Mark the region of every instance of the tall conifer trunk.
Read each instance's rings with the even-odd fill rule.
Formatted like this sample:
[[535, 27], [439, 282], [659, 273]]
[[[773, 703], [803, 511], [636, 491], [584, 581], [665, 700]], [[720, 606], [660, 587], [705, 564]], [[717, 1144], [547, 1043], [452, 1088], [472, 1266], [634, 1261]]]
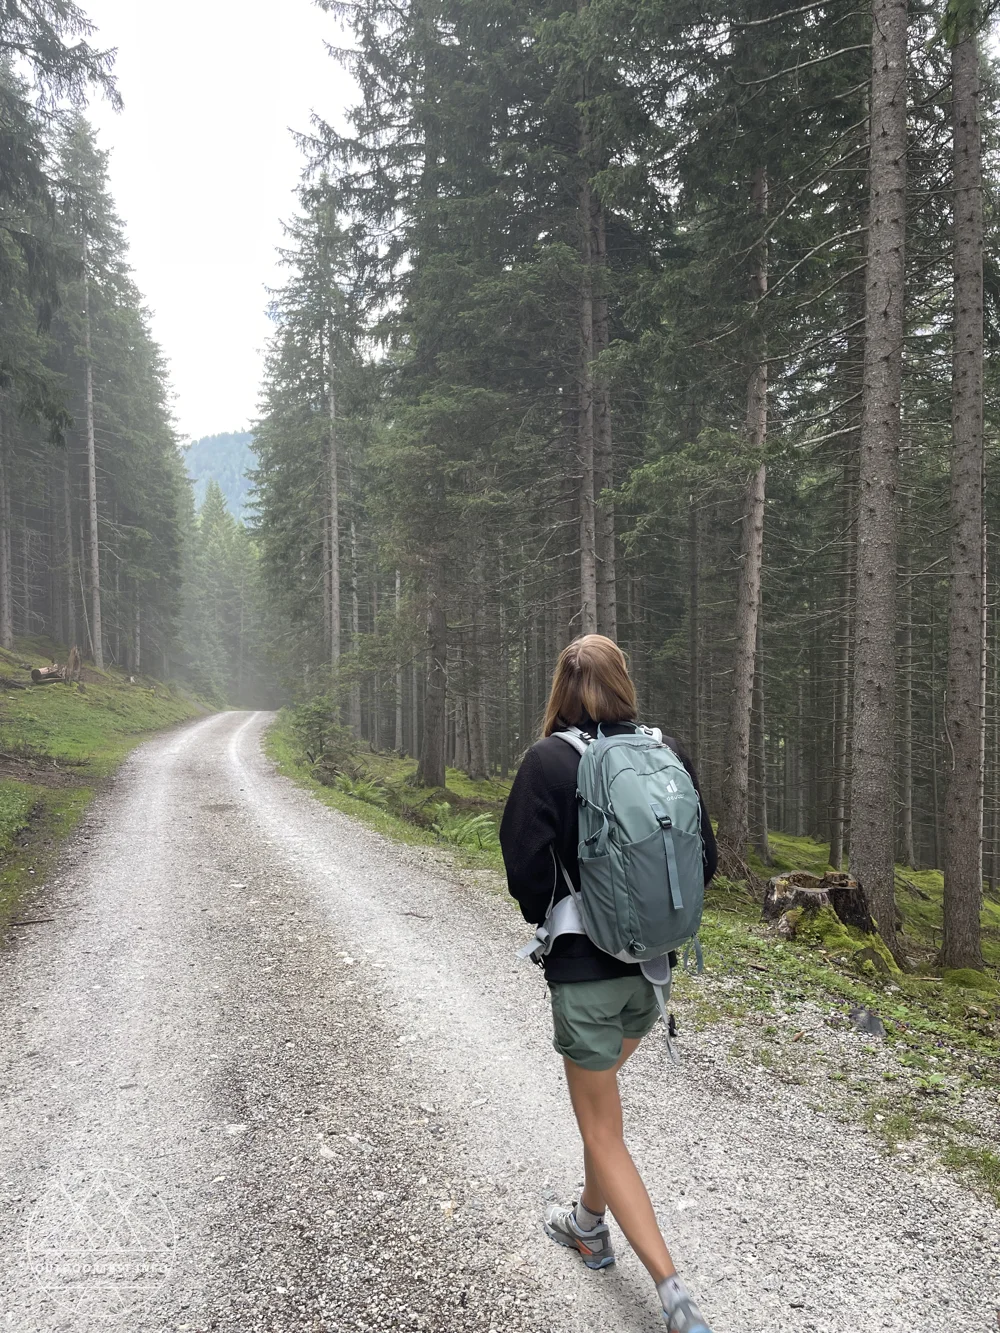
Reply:
[[949, 748], [945, 802], [944, 922], [940, 966], [952, 968], [983, 968], [981, 936], [983, 769], [983, 572], [984, 558], [983, 505], [983, 227], [978, 28], [978, 12], [962, 13], [952, 51], [954, 174], [954, 236], [951, 505], [951, 532], [948, 679], [944, 721]]
[[65, 568], [66, 614], [65, 631], [66, 643], [71, 648], [76, 642], [77, 637], [76, 616], [76, 578], [73, 535], [70, 472], [68, 455], [64, 455], [63, 468], [64, 536], [66, 564]]
[[688, 499], [688, 575], [689, 593], [688, 616], [688, 675], [689, 733], [687, 739], [691, 754], [696, 764], [701, 760], [701, 710], [702, 692], [701, 669], [700, 592], [700, 570], [699, 513], [692, 494]]
[[354, 674], [350, 684], [349, 697], [349, 725], [355, 736], [360, 738], [362, 730], [361, 684], [357, 674], [357, 652], [359, 644], [360, 623], [359, 606], [359, 568], [357, 552], [357, 542], [356, 521], [352, 515], [350, 527], [351, 629], [351, 649], [354, 656]]
[[[580, 355], [577, 441], [580, 479], [579, 486], [580, 601], [579, 632], [584, 635], [597, 631], [597, 572], [595, 482], [595, 423], [593, 369], [594, 342], [590, 212], [591, 188], [584, 166], [579, 189], [580, 246], [581, 264], [579, 300]], [[581, 128], [581, 140], [586, 141], [586, 126]]]
[[905, 611], [901, 630], [900, 657], [903, 713], [901, 735], [900, 760], [900, 825], [899, 858], [903, 864], [912, 867], [916, 862], [914, 839], [913, 808], [913, 587], [910, 555], [908, 545], [902, 559], [902, 573], [905, 580]]
[[83, 250], [85, 387], [86, 434], [87, 446], [89, 541], [91, 596], [92, 610], [90, 620], [90, 631], [93, 659], [96, 667], [102, 671], [104, 667], [102, 622], [96, 459], [93, 378], [88, 260], [88, 245], [85, 237]]
[[[597, 564], [597, 632], [617, 640], [617, 602], [614, 504], [600, 496], [614, 486], [613, 444], [610, 393], [604, 371], [594, 376], [593, 388], [594, 408], [594, 457], [595, 545]], [[606, 219], [603, 204], [591, 190], [591, 249], [593, 284], [593, 351], [598, 359], [610, 344], [607, 262]]]
[[[748, 381], [747, 433], [752, 453], [761, 460], [748, 480], [744, 497], [739, 578], [736, 607], [732, 672], [724, 749], [722, 793], [718, 834], [722, 854], [732, 868], [742, 865], [749, 837], [749, 773], [751, 721], [761, 584], [766, 473], [763, 455], [766, 447], [768, 418], [768, 366], [765, 344]], [[767, 241], [756, 248], [754, 272], [751, 277], [751, 297], [758, 302], [766, 295], [768, 278]], [[767, 211], [767, 176], [764, 167], [757, 168], [752, 189], [753, 206], [762, 217]]]
[[1000, 604], [994, 591], [990, 650], [992, 703], [992, 718], [990, 730], [990, 784], [991, 798], [989, 848], [989, 889], [991, 894], [996, 894], [1000, 869]]
[[446, 612], [443, 597], [443, 572], [439, 567], [434, 570], [430, 586], [427, 614], [427, 633], [428, 665], [424, 699], [422, 738], [417, 777], [420, 786], [445, 787], [445, 747], [446, 741], [445, 716], [448, 642]]
[[0, 407], [0, 647], [8, 650], [13, 647], [13, 605], [11, 569], [9, 480], [7, 470], [7, 426], [6, 413]]
[[846, 851], [849, 812], [850, 768], [848, 740], [851, 720], [851, 681], [854, 587], [856, 552], [851, 536], [855, 514], [856, 472], [856, 454], [851, 448], [844, 463], [842, 477], [843, 496], [842, 519], [845, 534], [839, 582], [838, 655], [834, 705], [831, 796], [829, 838], [830, 842], [829, 863], [836, 870], [842, 870]]
[[857, 527], [856, 636], [851, 822], [851, 867], [865, 891], [883, 939], [900, 961], [906, 962], [897, 936], [894, 888], [894, 754], [896, 593], [896, 492], [899, 460], [905, 258], [907, 0], [875, 0], [873, 16], [869, 181], [869, 213], [865, 321], [866, 332], [859, 469], [859, 501]]
[[856, 529], [860, 427], [860, 412], [851, 400], [860, 399], [863, 383], [864, 338], [862, 331], [865, 283], [863, 270], [852, 279], [847, 307], [851, 324], [846, 343], [843, 381], [848, 433], [842, 471], [842, 498], [841, 519], [843, 546], [839, 570], [838, 647], [837, 678], [835, 687], [829, 840], [830, 845], [829, 864], [841, 871], [847, 853], [850, 812], [850, 776], [851, 760], [849, 740], [852, 730], [852, 672], [855, 623]]
[[[588, 634], [598, 631], [598, 574], [595, 458], [595, 421], [596, 411], [593, 361], [595, 356], [594, 229], [594, 198], [591, 184], [592, 166], [592, 139], [589, 115], [585, 102], [589, 91], [586, 76], [582, 74], [579, 83], [580, 106], [578, 132], [578, 194], [577, 205], [580, 261], [578, 403], [577, 442], [579, 477], [580, 608], [579, 633]], [[582, 14], [587, 8], [590, 0], [577, 0], [577, 13]]]
[[[397, 660], [395, 675], [395, 707], [394, 750], [399, 755], [404, 754], [405, 746], [403, 724], [403, 669], [401, 661]], [[395, 572], [395, 614], [397, 643], [400, 637], [401, 574], [398, 568]]]
[[339, 468], [335, 369], [333, 353], [333, 331], [331, 327], [328, 337], [328, 372], [327, 379], [329, 435], [328, 446], [328, 533], [329, 554], [328, 581], [329, 602], [327, 612], [330, 630], [330, 659], [332, 667], [337, 668], [341, 654], [340, 561], [339, 488]]
[[758, 610], [757, 625], [756, 661], [754, 674], [751, 743], [751, 808], [750, 831], [753, 846], [763, 865], [771, 865], [769, 834], [767, 788], [767, 753], [764, 685], [762, 608]]

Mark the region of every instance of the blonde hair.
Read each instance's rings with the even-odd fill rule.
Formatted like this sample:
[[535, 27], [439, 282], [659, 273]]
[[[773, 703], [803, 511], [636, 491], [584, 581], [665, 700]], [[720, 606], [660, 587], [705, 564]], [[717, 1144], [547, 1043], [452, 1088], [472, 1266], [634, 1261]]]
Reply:
[[624, 655], [618, 645], [604, 635], [590, 634], [574, 640], [560, 654], [555, 670], [542, 728], [542, 735], [547, 736], [565, 727], [578, 725], [585, 715], [597, 722], [614, 722], [635, 721], [637, 714], [636, 695]]

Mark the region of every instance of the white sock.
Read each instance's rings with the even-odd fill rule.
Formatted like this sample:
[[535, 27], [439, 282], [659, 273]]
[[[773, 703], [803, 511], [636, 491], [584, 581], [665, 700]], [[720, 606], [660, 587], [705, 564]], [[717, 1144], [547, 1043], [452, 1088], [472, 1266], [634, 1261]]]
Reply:
[[574, 1210], [574, 1218], [580, 1230], [589, 1232], [604, 1221], [604, 1213], [596, 1214], [590, 1211], [581, 1201], [576, 1203]]

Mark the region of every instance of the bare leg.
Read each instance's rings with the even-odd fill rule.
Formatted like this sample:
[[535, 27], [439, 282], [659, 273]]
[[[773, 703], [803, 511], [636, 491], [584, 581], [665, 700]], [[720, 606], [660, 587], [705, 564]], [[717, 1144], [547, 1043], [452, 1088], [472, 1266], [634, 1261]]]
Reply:
[[[657, 1284], [677, 1271], [658, 1227], [649, 1196], [624, 1143], [621, 1106], [617, 1081], [617, 1070], [632, 1051], [623, 1050], [623, 1056], [617, 1065], [606, 1071], [589, 1071], [568, 1060], [564, 1061], [572, 1103], [585, 1147], [586, 1181], [584, 1203], [591, 1211], [600, 1212], [594, 1205], [602, 1200], [608, 1206], [636, 1254]], [[630, 1043], [633, 1051], [638, 1043]]]
[[[606, 1211], [607, 1202], [598, 1184], [595, 1167], [585, 1142], [584, 1148], [585, 1182], [580, 1201], [592, 1213], [599, 1215]], [[641, 1039], [624, 1037], [621, 1056], [611, 1071], [616, 1075], [623, 1065], [639, 1046]], [[616, 1124], [619, 1135], [623, 1138], [623, 1124], [619, 1098]]]

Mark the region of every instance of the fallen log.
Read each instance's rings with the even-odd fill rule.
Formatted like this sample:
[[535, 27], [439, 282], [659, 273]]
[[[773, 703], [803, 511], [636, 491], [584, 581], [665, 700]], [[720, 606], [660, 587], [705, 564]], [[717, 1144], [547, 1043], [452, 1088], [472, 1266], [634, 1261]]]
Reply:
[[44, 684], [60, 682], [80, 681], [82, 674], [81, 661], [78, 648], [74, 645], [71, 650], [66, 664], [59, 664], [54, 662], [49, 666], [31, 669], [31, 676], [33, 684]]
[[40, 668], [32, 668], [31, 677], [34, 684], [45, 684], [66, 681], [66, 670], [64, 666], [53, 663], [51, 666]]

